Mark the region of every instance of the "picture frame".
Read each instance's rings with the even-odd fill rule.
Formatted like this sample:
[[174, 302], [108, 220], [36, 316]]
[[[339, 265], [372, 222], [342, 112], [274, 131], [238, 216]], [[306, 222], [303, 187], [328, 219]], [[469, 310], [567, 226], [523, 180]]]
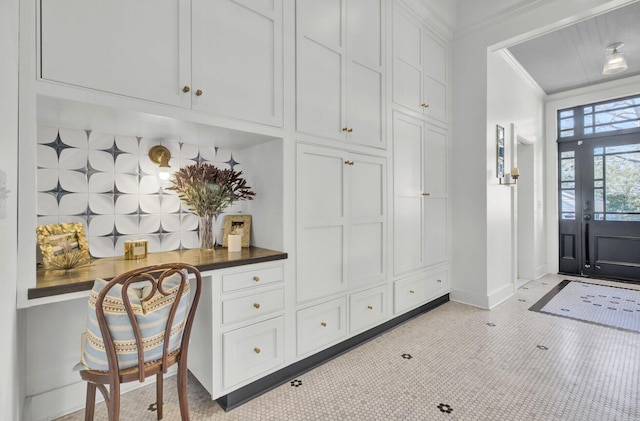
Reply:
[[228, 234], [242, 234], [242, 247], [250, 247], [250, 232], [252, 219], [252, 215], [227, 215], [225, 217], [223, 238], [222, 245], [224, 247], [228, 247]]
[[496, 125], [496, 170], [497, 178], [502, 179], [505, 175], [504, 165], [505, 143], [505, 131], [503, 127], [499, 125]]
[[44, 269], [68, 269], [90, 262], [89, 246], [86, 237], [83, 222], [74, 222], [72, 223], [64, 223], [39, 226], [36, 229], [37, 238], [41, 253], [43, 262]]

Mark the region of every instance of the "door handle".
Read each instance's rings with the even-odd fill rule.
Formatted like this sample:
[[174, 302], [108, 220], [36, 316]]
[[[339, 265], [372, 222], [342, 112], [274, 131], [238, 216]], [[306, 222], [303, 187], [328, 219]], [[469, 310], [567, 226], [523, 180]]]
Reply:
[[583, 216], [583, 218], [586, 222], [587, 221], [591, 220], [591, 215], [589, 214], [587, 214]]

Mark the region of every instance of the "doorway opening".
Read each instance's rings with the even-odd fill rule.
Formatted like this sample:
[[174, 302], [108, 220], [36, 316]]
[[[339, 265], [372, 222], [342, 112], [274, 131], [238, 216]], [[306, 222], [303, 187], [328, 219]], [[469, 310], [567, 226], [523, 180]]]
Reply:
[[559, 269], [561, 273], [592, 277], [611, 278], [640, 282], [640, 95], [570, 108], [558, 111], [558, 156], [559, 228]]

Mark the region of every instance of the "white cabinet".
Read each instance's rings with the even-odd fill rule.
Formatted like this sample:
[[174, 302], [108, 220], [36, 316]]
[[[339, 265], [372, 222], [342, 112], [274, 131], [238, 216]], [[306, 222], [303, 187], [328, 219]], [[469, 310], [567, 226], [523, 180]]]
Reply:
[[208, 272], [203, 273], [203, 290], [192, 331], [189, 361], [189, 369], [215, 399], [283, 366], [285, 362], [285, 341], [284, 328], [285, 324], [283, 270], [282, 263], [270, 262]]
[[283, 67], [282, 50], [282, 1], [260, 2], [249, 0], [168, 0], [164, 1], [142, 0], [131, 1], [60, 0], [41, 2], [40, 36], [41, 74], [42, 79], [195, 110], [276, 126], [282, 126]]
[[433, 34], [410, 12], [394, 1], [392, 26], [393, 42], [392, 97], [393, 103], [414, 112], [419, 113], [436, 120], [447, 123], [447, 48], [444, 42], [440, 40]]
[[41, 78], [48, 80], [168, 104], [182, 106], [190, 106], [190, 96], [182, 91], [182, 86], [189, 85], [190, 77], [188, 37], [189, 0], [133, 0], [59, 0], [40, 2]]
[[397, 275], [448, 260], [448, 233], [447, 158], [447, 132], [430, 125], [420, 119], [414, 118], [399, 112], [394, 112], [393, 125], [394, 178], [394, 273]]
[[350, 332], [355, 333], [373, 327], [387, 319], [387, 285], [383, 285], [356, 293], [351, 294], [349, 298], [349, 316]]
[[296, 4], [297, 21], [296, 56], [297, 65], [296, 74], [297, 79], [296, 118], [298, 131], [332, 139], [381, 148], [386, 147], [384, 131], [384, 63], [383, 44], [384, 0], [298, 0]]
[[346, 302], [345, 298], [340, 298], [297, 311], [297, 330], [296, 334], [297, 346], [297, 355], [301, 356], [313, 351], [319, 350], [346, 337], [347, 333], [347, 315]]
[[296, 165], [297, 239], [297, 302], [303, 302], [342, 292], [346, 290], [386, 280], [386, 169], [384, 159], [335, 149], [298, 144]]
[[394, 282], [394, 313], [397, 314], [403, 313], [439, 297], [449, 292], [450, 287], [448, 270], [446, 267], [436, 269], [431, 271], [423, 272], [398, 280]]
[[282, 126], [282, 2], [277, 0], [268, 2], [252, 0], [192, 0], [192, 88], [196, 93], [193, 99], [193, 109], [278, 126]]

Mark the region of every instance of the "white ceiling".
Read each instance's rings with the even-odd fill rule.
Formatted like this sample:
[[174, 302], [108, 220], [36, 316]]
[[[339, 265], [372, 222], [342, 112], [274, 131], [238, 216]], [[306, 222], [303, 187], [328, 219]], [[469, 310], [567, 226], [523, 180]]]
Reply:
[[[555, 31], [507, 48], [513, 56], [547, 94], [551, 94], [598, 83], [640, 74], [640, 1]], [[624, 42], [624, 46], [620, 51], [625, 53], [629, 67], [627, 71], [615, 75], [603, 76], [602, 71], [608, 45], [615, 42]]]

